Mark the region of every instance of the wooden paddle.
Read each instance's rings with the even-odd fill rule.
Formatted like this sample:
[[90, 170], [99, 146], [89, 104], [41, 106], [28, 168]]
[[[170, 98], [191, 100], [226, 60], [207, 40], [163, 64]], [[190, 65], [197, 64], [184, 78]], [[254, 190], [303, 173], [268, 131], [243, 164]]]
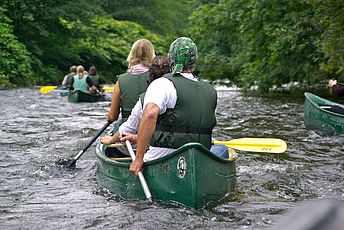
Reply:
[[228, 141], [213, 141], [214, 144], [221, 144], [226, 145], [226, 146], [237, 150], [249, 152], [254, 152], [275, 153], [282, 153], [286, 151], [287, 150], [287, 146], [286, 142], [280, 139], [274, 138], [238, 138], [240, 139], [235, 139]]
[[107, 122], [97, 133], [82, 151], [81, 149], [77, 155], [76, 155], [71, 159], [61, 159], [55, 164], [61, 165], [72, 168], [74, 168], [77, 160], [81, 157], [83, 153], [87, 151], [87, 150], [93, 143], [105, 130], [112, 122], [111, 121], [107, 121]]
[[[138, 175], [142, 188], [149, 203], [152, 203], [152, 196], [151, 194], [148, 186], [142, 172], [140, 171], [138, 174]], [[125, 144], [130, 154], [130, 156], [133, 162], [135, 159], [135, 155], [133, 149], [129, 140], [126, 140]]]

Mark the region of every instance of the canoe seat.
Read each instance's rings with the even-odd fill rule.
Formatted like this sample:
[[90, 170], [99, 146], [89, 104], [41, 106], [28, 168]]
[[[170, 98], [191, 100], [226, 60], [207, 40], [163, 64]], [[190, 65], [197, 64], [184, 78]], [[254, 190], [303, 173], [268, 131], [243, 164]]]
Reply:
[[328, 111], [334, 112], [335, 113], [344, 115], [344, 107], [343, 107], [336, 105], [319, 105], [319, 107]]
[[123, 147], [124, 145], [120, 143], [117, 143], [113, 144], [107, 145], [108, 148], [112, 148]]
[[109, 157], [109, 159], [116, 161], [131, 161], [131, 158], [129, 157]]

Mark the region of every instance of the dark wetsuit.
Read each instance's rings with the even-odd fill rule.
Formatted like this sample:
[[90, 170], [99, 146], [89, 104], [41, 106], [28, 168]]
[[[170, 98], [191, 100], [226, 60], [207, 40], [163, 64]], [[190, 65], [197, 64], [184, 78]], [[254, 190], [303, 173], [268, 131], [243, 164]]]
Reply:
[[344, 86], [335, 84], [335, 85], [332, 86], [332, 93], [336, 95], [337, 96], [344, 96]]

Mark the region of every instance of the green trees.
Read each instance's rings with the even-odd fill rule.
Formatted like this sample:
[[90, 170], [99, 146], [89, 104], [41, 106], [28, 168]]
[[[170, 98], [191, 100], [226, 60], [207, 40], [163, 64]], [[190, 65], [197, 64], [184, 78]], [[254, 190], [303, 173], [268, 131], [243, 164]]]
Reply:
[[13, 33], [13, 28], [11, 24], [11, 20], [3, 13], [5, 13], [4, 9], [0, 7], [0, 88], [5, 88], [10, 87], [14, 84], [28, 83], [31, 79], [32, 75], [31, 66], [31, 57], [25, 46], [22, 43], [18, 42], [17, 37]]
[[319, 25], [322, 30], [321, 34], [317, 41], [317, 45], [327, 60], [321, 64], [321, 68], [333, 78], [339, 78], [339, 80], [344, 81], [344, 2], [335, 0], [321, 1], [312, 0], [311, 2], [313, 6], [314, 10], [314, 16]]
[[315, 0], [293, 0], [285, 1], [257, 0], [193, 0], [167, 1], [153, 0], [78, 0], [74, 1], [60, 0], [3, 0], [0, 7], [0, 80], [2, 87], [11, 85], [46, 84], [59, 84], [71, 65], [83, 64], [87, 69], [90, 65], [96, 65], [100, 75], [106, 78], [108, 82], [114, 82], [114, 76], [126, 70], [125, 60], [131, 45], [135, 40], [145, 37], [152, 41], [158, 54], [166, 54], [169, 45], [177, 36], [188, 36], [194, 39], [200, 51], [200, 64], [198, 70], [201, 77], [211, 79], [226, 79], [246, 89], [256, 85], [261, 92], [267, 92], [286, 83], [297, 82], [305, 85], [334, 78], [344, 81], [344, 2], [336, 0], [319, 1]]
[[101, 0], [100, 3], [107, 13], [117, 19], [130, 21], [138, 23], [153, 32], [159, 34], [166, 36], [173, 36], [173, 40], [177, 36], [183, 35], [189, 24], [188, 18], [194, 4], [193, 1], [187, 0], [180, 0], [176, 1], [172, 0], [120, 0], [112, 1], [114, 0]]
[[[28, 70], [24, 71], [30, 79], [30, 84], [42, 85], [47, 84], [60, 84], [64, 76], [71, 65], [84, 65], [86, 69], [92, 65], [96, 66], [100, 75], [106, 78], [108, 82], [113, 82], [115, 75], [126, 70], [126, 63], [124, 62], [132, 44], [136, 39], [147, 38], [151, 40], [159, 54], [166, 54], [167, 50], [166, 43], [161, 35], [155, 34], [138, 23], [115, 19], [104, 9], [103, 0], [82, 0], [72, 1], [62, 0], [58, 1], [52, 0], [4, 0], [2, 6], [1, 17], [2, 21], [6, 19], [6, 25], [14, 30], [8, 30], [7, 34], [11, 34], [12, 40], [18, 46], [24, 47], [19, 49], [28, 60], [24, 60], [32, 66]], [[15, 85], [27, 85], [29, 81], [23, 81], [16, 67], [7, 65], [6, 76], [11, 72], [15, 75], [7, 80]], [[27, 63], [12, 53], [7, 55], [4, 61], [8, 62], [12, 58], [16, 58], [16, 63]], [[150, 14], [154, 19], [154, 12], [145, 9], [146, 14]], [[122, 7], [125, 8], [125, 2]]]
[[81, 63], [85, 63], [85, 65], [93, 65], [97, 66], [99, 71], [102, 72], [105, 77], [108, 76], [106, 80], [113, 82], [116, 74], [122, 73], [126, 70], [127, 64], [123, 61], [125, 61], [130, 50], [132, 43], [137, 40], [143, 38], [149, 39], [154, 45], [157, 54], [162, 54], [166, 55], [166, 45], [163, 39], [159, 36], [150, 32], [142, 26], [133, 22], [125, 21], [119, 21], [112, 18], [99, 17], [92, 20], [88, 26], [82, 25], [82, 24], [71, 26], [71, 28], [80, 32], [84, 36], [73, 41], [75, 42], [71, 45], [71, 49], [75, 51], [79, 55]]
[[323, 1], [304, 1], [300, 0], [282, 1], [273, 1], [265, 0], [261, 1], [249, 0], [223, 0], [216, 3], [203, 4], [191, 17], [192, 32], [205, 60], [200, 67], [201, 73], [205, 76], [209, 76], [213, 79], [220, 78], [227, 78], [246, 89], [253, 85], [257, 85], [261, 92], [266, 92], [270, 89], [281, 86], [282, 84], [296, 81], [302, 84], [313, 83], [331, 77], [339, 77], [343, 67], [343, 54], [336, 51], [343, 49], [343, 5], [337, 1], [328, 1], [319, 3]]

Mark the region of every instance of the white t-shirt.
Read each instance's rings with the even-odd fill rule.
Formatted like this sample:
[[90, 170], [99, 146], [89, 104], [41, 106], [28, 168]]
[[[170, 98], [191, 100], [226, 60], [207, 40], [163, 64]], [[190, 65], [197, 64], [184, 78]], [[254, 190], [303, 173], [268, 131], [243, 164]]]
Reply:
[[[176, 104], [177, 98], [177, 92], [173, 84], [169, 79], [163, 78], [159, 78], [152, 82], [147, 89], [145, 96], [144, 103], [144, 109], [147, 104], [152, 103], [158, 106], [160, 110], [159, 114], [162, 114], [166, 112], [167, 108], [174, 108]], [[155, 147], [150, 146], [148, 151], [144, 154], [144, 161], [150, 161], [164, 156], [169, 154], [176, 149], [167, 148]], [[198, 79], [194, 77], [191, 73], [183, 73], [182, 75], [187, 78], [191, 80], [198, 81]]]
[[[165, 78], [160, 78], [155, 80], [151, 83], [147, 89], [144, 100], [144, 108], [149, 103], [153, 103], [158, 106], [160, 110], [159, 114], [162, 114], [166, 112], [167, 108], [174, 108], [177, 100], [177, 92], [172, 82]], [[121, 135], [127, 133], [137, 133], [140, 121], [142, 117], [143, 111], [141, 104], [141, 100], [139, 99], [134, 107], [131, 112], [131, 114], [126, 122], [123, 123], [119, 128], [119, 132]], [[144, 155], [144, 162], [150, 161], [155, 159], [160, 158], [174, 151], [175, 149], [168, 148], [154, 147], [150, 146], [148, 151]], [[182, 76], [194, 81], [198, 81], [199, 80], [190, 73], [183, 73]]]
[[139, 99], [133, 108], [130, 115], [126, 121], [120, 125], [118, 130], [120, 135], [127, 134], [136, 134], [138, 131], [139, 124], [142, 117], [142, 113], [143, 113], [142, 107], [141, 100]]

